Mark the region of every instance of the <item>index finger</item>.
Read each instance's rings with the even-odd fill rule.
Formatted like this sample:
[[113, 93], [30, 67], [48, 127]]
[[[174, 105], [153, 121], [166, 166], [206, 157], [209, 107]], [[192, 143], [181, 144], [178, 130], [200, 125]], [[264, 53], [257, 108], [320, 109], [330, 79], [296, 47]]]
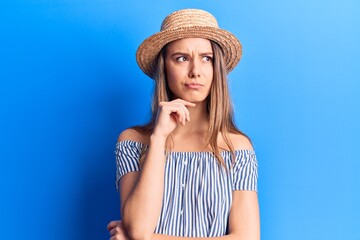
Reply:
[[196, 105], [197, 104], [187, 101], [186, 101], [182, 99], [178, 98], [179, 99], [173, 100], [179, 102], [185, 105], [186, 106], [195, 107]]

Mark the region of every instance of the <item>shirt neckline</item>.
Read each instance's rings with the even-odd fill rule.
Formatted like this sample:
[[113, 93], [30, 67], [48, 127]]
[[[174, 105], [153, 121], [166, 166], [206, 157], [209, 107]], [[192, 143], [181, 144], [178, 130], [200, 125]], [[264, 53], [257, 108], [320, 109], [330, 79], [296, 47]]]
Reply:
[[[139, 145], [141, 147], [145, 146], [143, 147], [147, 148], [148, 146], [147, 144], [133, 140], [121, 140], [123, 141], [119, 141], [116, 143], [117, 145], [124, 144]], [[179, 154], [213, 154], [213, 152], [207, 151], [170, 151], [170, 153]], [[237, 153], [255, 153], [255, 150], [253, 149], [235, 149], [234, 152]], [[232, 152], [229, 150], [221, 150], [220, 153], [224, 153], [229, 154]]]

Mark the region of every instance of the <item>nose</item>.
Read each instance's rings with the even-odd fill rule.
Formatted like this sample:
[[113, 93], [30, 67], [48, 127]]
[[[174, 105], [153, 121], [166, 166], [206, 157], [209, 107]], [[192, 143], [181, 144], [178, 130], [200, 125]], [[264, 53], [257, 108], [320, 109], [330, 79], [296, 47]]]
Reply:
[[191, 62], [189, 72], [189, 78], [196, 78], [200, 77], [201, 68], [200, 65], [199, 60], [195, 59], [192, 61]]

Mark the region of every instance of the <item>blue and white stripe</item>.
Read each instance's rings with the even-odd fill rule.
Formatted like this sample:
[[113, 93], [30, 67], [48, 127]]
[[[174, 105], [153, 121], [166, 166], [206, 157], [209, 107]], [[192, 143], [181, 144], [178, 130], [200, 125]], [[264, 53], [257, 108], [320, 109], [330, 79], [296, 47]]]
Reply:
[[[232, 164], [231, 151], [222, 151], [221, 153], [226, 164], [227, 170], [220, 166], [213, 154], [209, 152], [172, 152], [168, 154], [165, 166], [165, 172], [163, 204], [161, 212], [155, 232], [174, 236], [191, 237], [213, 237], [222, 236], [226, 234], [228, 219], [232, 201], [232, 191], [237, 190], [242, 190], [257, 191], [257, 181], [258, 175], [257, 170], [258, 164], [254, 150], [235, 150], [235, 163]], [[129, 172], [136, 171], [140, 171], [139, 164], [142, 148], [146, 146], [141, 143], [133, 141], [123, 141], [116, 144], [116, 152], [117, 175], [116, 184], [119, 191], [119, 182], [122, 176]]]

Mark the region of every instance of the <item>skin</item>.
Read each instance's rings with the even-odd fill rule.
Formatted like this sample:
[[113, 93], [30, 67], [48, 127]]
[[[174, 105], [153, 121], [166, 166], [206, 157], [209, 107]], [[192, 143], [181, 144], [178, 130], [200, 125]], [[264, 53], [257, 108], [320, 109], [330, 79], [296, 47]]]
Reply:
[[[207, 147], [205, 141], [209, 125], [206, 116], [206, 99], [209, 93], [213, 77], [212, 48], [209, 40], [198, 38], [187, 38], [172, 42], [168, 45], [165, 65], [169, 87], [176, 99], [168, 102], [160, 102], [154, 131], [150, 136], [146, 136], [132, 129], [128, 129], [121, 133], [118, 140], [131, 140], [141, 142], [150, 146], [141, 172], [131, 172], [122, 177], [120, 181], [120, 190], [122, 221], [113, 221], [109, 223], [108, 228], [112, 240], [137, 239], [145, 240], [192, 239], [196, 238], [175, 237], [153, 233], [160, 213], [162, 205], [165, 158], [164, 154], [166, 139], [171, 132], [175, 144], [172, 151], [206, 151]], [[200, 238], [203, 239], [260, 240], [260, 229], [259, 210], [257, 193], [252, 191], [233, 191], [233, 201], [229, 217], [229, 234], [221, 237], [213, 238]], [[252, 149], [251, 143], [243, 136], [236, 134], [229, 134], [230, 139], [236, 149]], [[225, 142], [219, 133], [219, 146], [227, 150]]]

